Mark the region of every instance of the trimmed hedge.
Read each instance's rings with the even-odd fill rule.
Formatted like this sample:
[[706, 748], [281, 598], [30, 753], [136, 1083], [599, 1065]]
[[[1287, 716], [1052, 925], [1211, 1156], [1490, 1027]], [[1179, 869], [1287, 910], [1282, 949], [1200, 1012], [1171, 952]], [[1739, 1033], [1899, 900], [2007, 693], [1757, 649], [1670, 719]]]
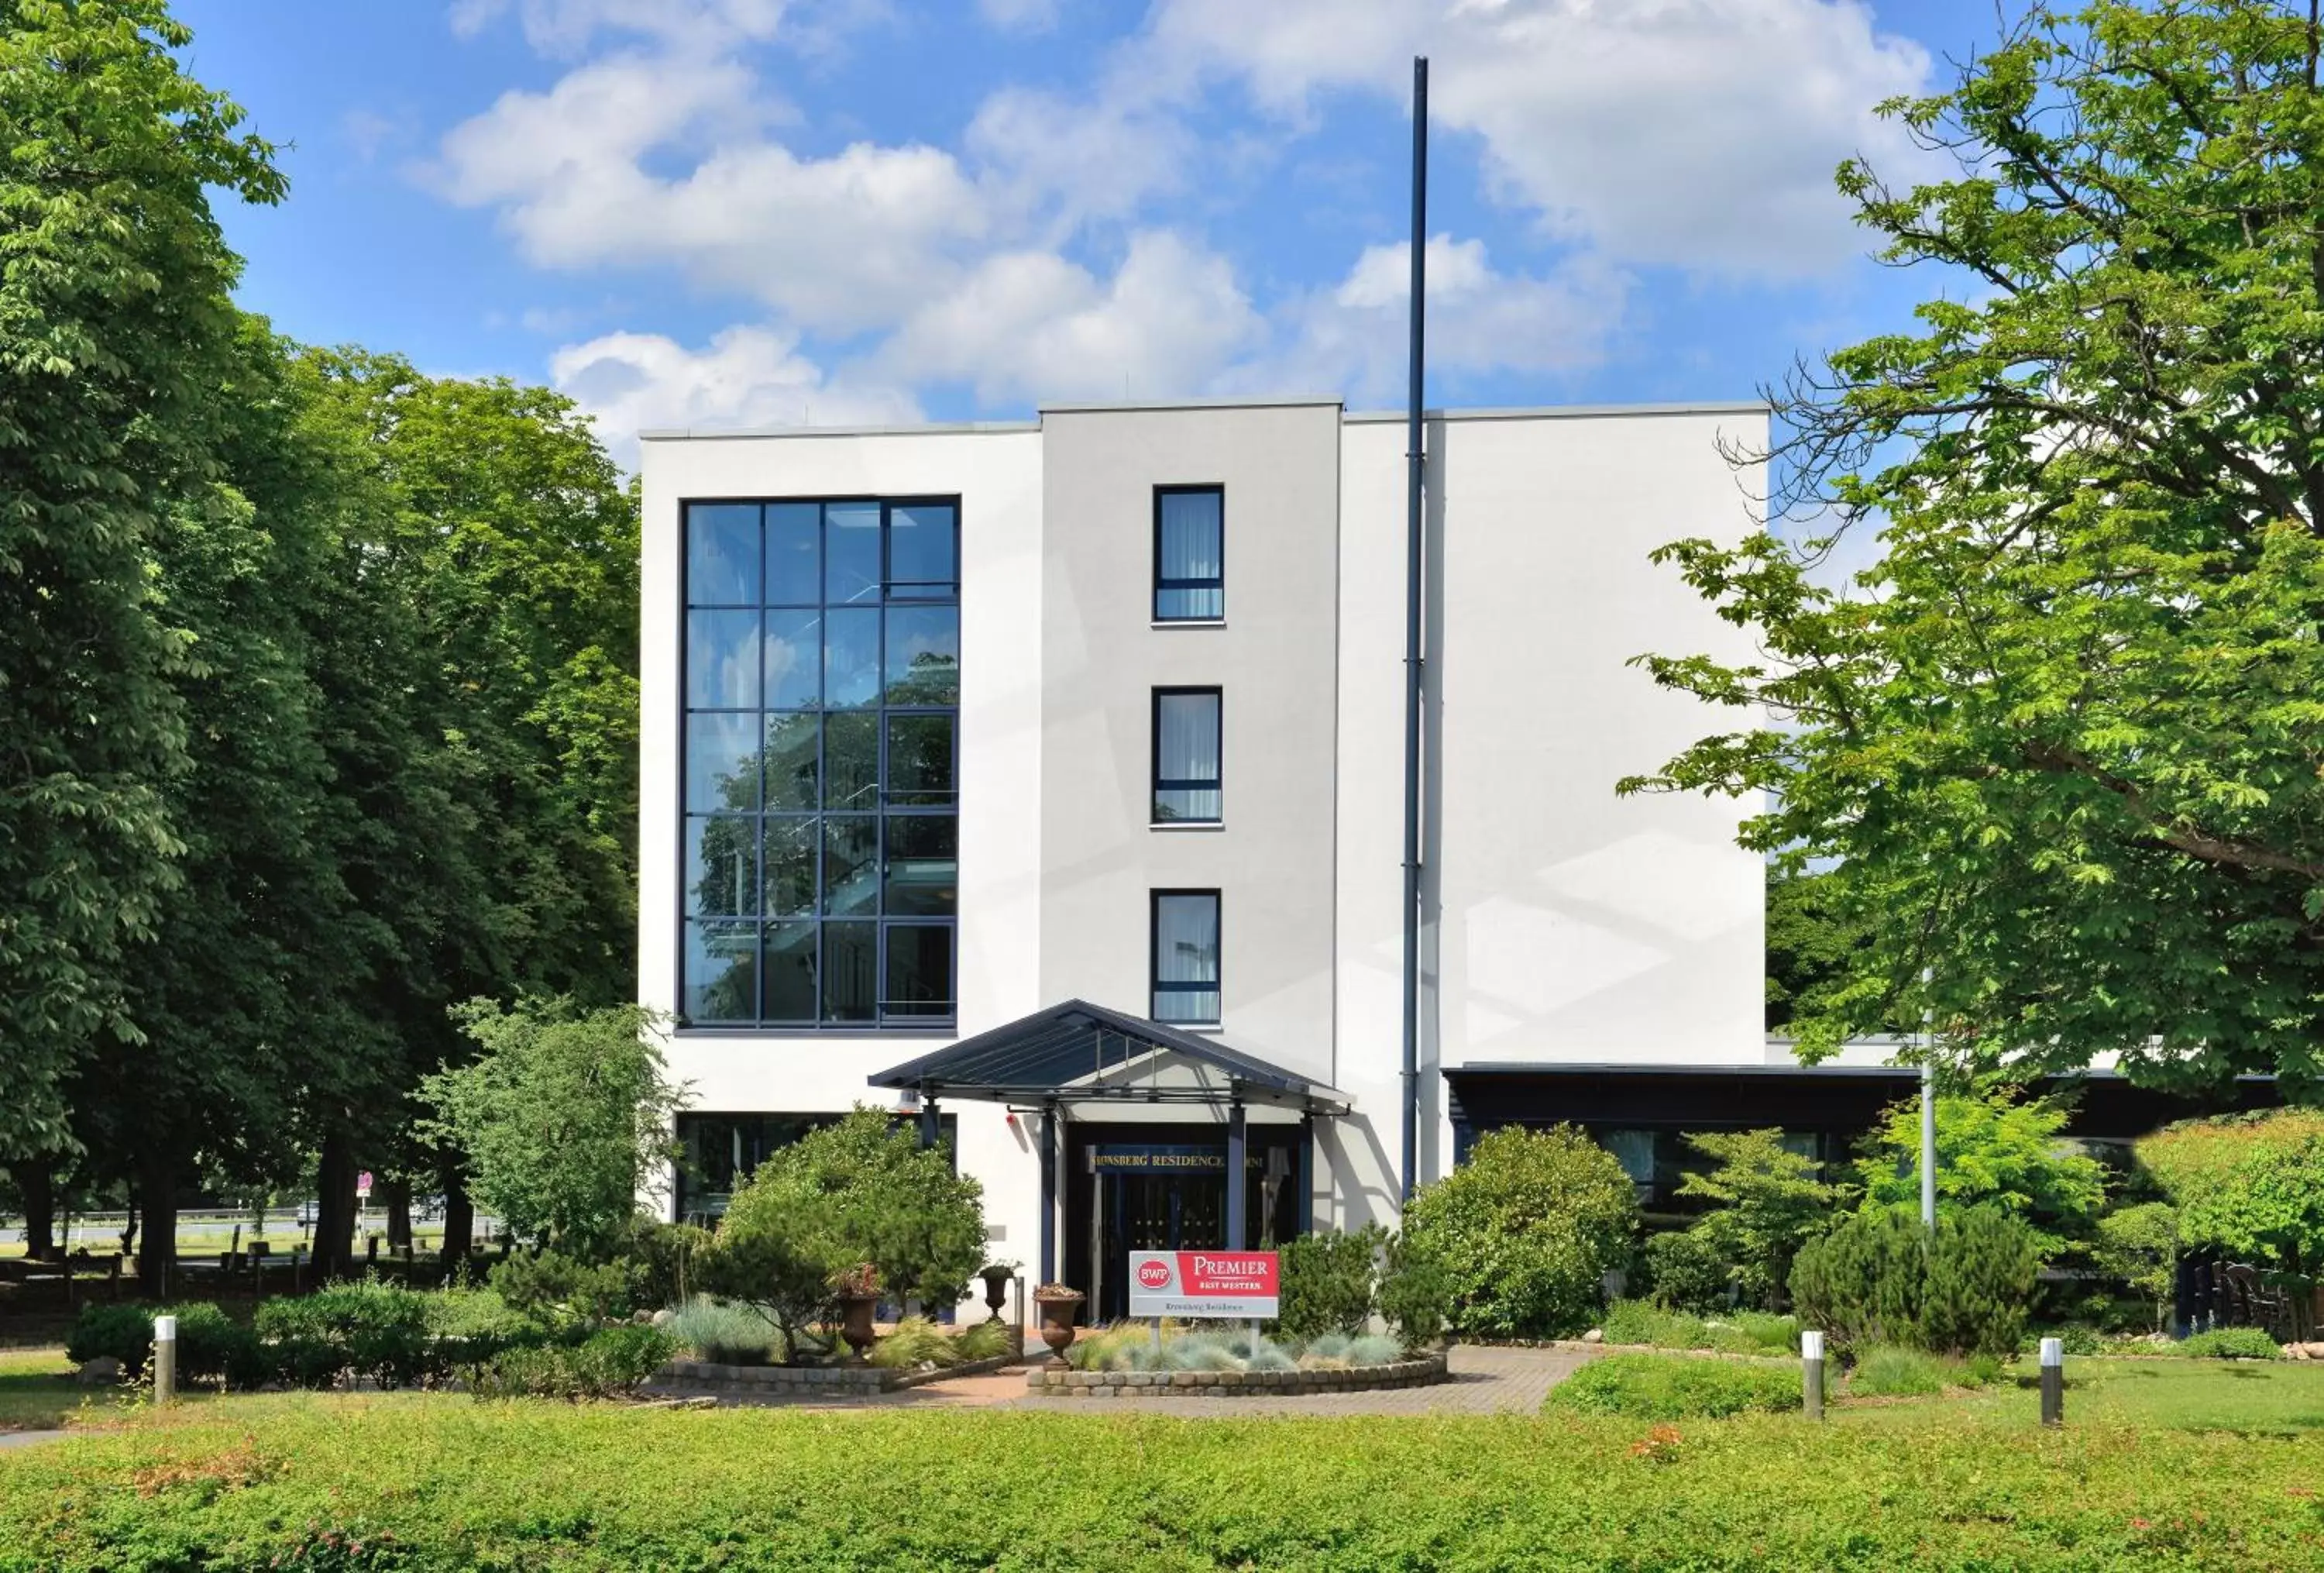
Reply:
[[420, 1573], [556, 1567], [562, 1573], [646, 1568], [876, 1573], [945, 1570], [1418, 1569], [2011, 1569], [2110, 1573], [2313, 1567], [2324, 1554], [2315, 1491], [2324, 1444], [2079, 1422], [2046, 1434], [2032, 1420], [1947, 1415], [1814, 1427], [1789, 1415], [1679, 1421], [1676, 1439], [1642, 1451], [1647, 1421], [1583, 1415], [1229, 1420], [950, 1410], [828, 1413], [743, 1408], [692, 1412], [522, 1402], [482, 1406], [455, 1396], [235, 1398], [9, 1456], [0, 1466], [0, 1573], [245, 1573], [315, 1556], [333, 1536], [346, 1565]]
[[1654, 1420], [1725, 1417], [1751, 1411], [1777, 1413], [1803, 1407], [1802, 1378], [1799, 1367], [1707, 1357], [1630, 1354], [1593, 1360], [1551, 1390], [1545, 1408]]

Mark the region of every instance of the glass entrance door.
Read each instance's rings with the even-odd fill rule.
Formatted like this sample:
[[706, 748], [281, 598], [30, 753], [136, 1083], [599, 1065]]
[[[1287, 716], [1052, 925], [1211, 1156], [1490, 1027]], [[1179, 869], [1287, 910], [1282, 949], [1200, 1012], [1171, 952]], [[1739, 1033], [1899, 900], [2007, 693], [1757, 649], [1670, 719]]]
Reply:
[[1130, 1251], [1218, 1249], [1225, 1244], [1224, 1148], [1100, 1152], [1097, 1158], [1094, 1258], [1098, 1267], [1094, 1309], [1096, 1320], [1111, 1320], [1127, 1314], [1126, 1265]]

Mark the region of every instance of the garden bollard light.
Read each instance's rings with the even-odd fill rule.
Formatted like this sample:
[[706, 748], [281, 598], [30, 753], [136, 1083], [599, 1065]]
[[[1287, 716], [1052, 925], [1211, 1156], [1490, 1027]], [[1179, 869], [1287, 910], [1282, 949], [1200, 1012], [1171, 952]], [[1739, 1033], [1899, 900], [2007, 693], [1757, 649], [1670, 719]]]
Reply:
[[1825, 1366], [1824, 1360], [1824, 1333], [1808, 1329], [1801, 1334], [1804, 1413], [1809, 1420], [1820, 1420], [1823, 1418]]
[[2062, 1424], [2062, 1341], [2059, 1337], [2046, 1337], [2041, 1339], [2039, 1355], [2042, 1424], [2055, 1429]]
[[154, 1402], [157, 1405], [171, 1403], [174, 1400], [177, 1357], [177, 1318], [171, 1314], [155, 1317], [153, 1323], [152, 1365]]

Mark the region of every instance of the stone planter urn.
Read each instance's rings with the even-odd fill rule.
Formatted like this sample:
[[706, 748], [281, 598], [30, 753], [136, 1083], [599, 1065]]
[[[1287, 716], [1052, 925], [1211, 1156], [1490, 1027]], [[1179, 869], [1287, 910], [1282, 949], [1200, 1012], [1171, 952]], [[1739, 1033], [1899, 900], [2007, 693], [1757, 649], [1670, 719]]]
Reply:
[[1077, 1332], [1074, 1319], [1085, 1297], [1082, 1291], [1061, 1285], [1045, 1285], [1036, 1291], [1035, 1299], [1038, 1310], [1040, 1337], [1051, 1352], [1054, 1365], [1064, 1365], [1065, 1350], [1074, 1343]]
[[844, 1293], [839, 1298], [843, 1312], [840, 1333], [852, 1350], [851, 1365], [864, 1365], [866, 1353], [876, 1340], [873, 1317], [880, 1299], [876, 1293]]
[[1002, 1320], [1002, 1310], [1010, 1283], [1014, 1275], [1012, 1268], [992, 1264], [982, 1269], [979, 1275], [984, 1286], [984, 1299], [991, 1313], [989, 1319], [996, 1321]]

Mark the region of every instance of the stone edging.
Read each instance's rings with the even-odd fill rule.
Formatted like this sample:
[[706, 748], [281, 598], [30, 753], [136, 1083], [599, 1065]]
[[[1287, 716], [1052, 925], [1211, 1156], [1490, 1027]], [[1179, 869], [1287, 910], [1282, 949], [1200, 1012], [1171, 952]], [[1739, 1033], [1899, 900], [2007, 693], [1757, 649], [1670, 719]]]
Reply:
[[1380, 1365], [1351, 1368], [1285, 1371], [1168, 1372], [1114, 1372], [1038, 1368], [1027, 1374], [1028, 1394], [1047, 1398], [1099, 1399], [1267, 1395], [1282, 1396], [1391, 1389], [1429, 1384], [1447, 1380], [1447, 1358], [1440, 1353]]
[[950, 1378], [989, 1374], [1018, 1363], [1023, 1356], [1012, 1353], [928, 1370], [870, 1366], [761, 1366], [725, 1365], [690, 1360], [673, 1360], [658, 1371], [648, 1385], [651, 1392], [854, 1396], [896, 1391]]

